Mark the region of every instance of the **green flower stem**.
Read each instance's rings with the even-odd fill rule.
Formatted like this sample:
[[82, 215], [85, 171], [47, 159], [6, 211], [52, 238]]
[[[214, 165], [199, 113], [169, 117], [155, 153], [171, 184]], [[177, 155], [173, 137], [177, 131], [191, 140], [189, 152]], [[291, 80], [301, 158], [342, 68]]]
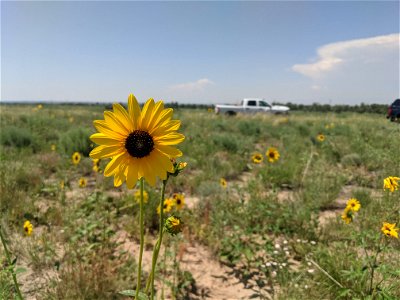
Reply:
[[149, 291], [149, 288], [151, 288], [151, 298], [149, 299], [154, 299], [154, 283], [155, 271], [158, 257], [160, 249], [162, 242], [164, 230], [164, 214], [163, 207], [164, 203], [165, 191], [166, 184], [168, 179], [164, 180], [163, 181], [163, 182], [160, 200], [160, 209], [159, 230], [159, 236], [156, 243], [155, 247], [153, 251], [152, 264], [152, 268], [146, 286], [146, 295]]
[[135, 299], [139, 299], [139, 295], [141, 283], [142, 260], [144, 243], [144, 202], [144, 197], [143, 193], [144, 189], [144, 179], [143, 176], [140, 180], [140, 216], [139, 220], [140, 226], [140, 245], [139, 258], [137, 274], [137, 283], [135, 295]]
[[9, 251], [8, 250], [6, 242], [3, 236], [1, 226], [0, 227], [0, 238], [4, 248], [6, 257], [8, 264], [12, 267], [11, 272], [14, 283], [15, 288], [18, 295], [19, 299], [23, 300], [23, 299], [17, 280], [16, 275], [14, 271], [14, 267], [11, 260]]

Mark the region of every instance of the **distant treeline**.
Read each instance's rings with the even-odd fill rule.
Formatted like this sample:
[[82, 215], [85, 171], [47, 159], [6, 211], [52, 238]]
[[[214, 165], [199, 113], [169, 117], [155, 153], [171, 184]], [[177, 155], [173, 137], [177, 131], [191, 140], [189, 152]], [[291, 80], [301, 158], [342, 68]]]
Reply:
[[[310, 105], [291, 103], [292, 102], [285, 103], [281, 103], [273, 102], [274, 105], [284, 105], [289, 107], [291, 111], [323, 112], [333, 112], [337, 113], [346, 112], [369, 113], [386, 114], [388, 110], [388, 105], [382, 104], [368, 104], [362, 103], [359, 105], [336, 105], [322, 104], [314, 103]], [[85, 105], [92, 106], [103, 105], [107, 109], [112, 109], [112, 103], [102, 103], [94, 102], [90, 103], [68, 102], [51, 102], [49, 103], [36, 101], [34, 102], [13, 102], [1, 101], [0, 104], [36, 105], [41, 103], [45, 104], [56, 105]], [[185, 109], [205, 109], [214, 108], [214, 104], [191, 104], [174, 102], [165, 103], [165, 106], [176, 109], [182, 108]], [[120, 103], [124, 106], [126, 106], [126, 103]]]
[[[336, 112], [334, 113], [346, 112], [369, 113], [386, 114], [388, 109], [388, 105], [380, 104], [366, 104], [362, 103], [359, 105], [334, 105], [313, 103], [312, 105], [298, 104], [289, 102], [287, 103], [272, 103], [275, 105], [284, 105], [289, 107], [293, 111], [323, 112]], [[197, 104], [184, 104], [173, 102], [165, 105], [172, 108], [179, 108], [202, 109], [213, 108], [215, 105]]]

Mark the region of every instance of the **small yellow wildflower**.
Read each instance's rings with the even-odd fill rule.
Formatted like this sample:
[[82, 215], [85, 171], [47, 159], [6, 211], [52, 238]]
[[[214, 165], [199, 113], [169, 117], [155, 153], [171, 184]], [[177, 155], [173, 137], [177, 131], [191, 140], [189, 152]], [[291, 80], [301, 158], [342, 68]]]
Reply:
[[384, 182], [383, 188], [384, 190], [389, 189], [390, 191], [391, 192], [395, 192], [393, 191], [398, 190], [398, 186], [399, 186], [398, 182], [400, 179], [400, 177], [396, 177], [390, 176], [386, 178], [385, 177]]
[[[136, 190], [134, 194], [134, 198], [137, 203], [140, 203], [141, 195], [140, 190]], [[144, 190], [143, 191], [143, 202], [146, 203], [148, 202], [149, 197], [148, 193]]]
[[68, 117], [70, 118], [68, 119], [70, 123], [73, 123], [74, 121], [74, 117], [70, 116], [72, 117]]
[[56, 151], [56, 146], [57, 145], [53, 144], [51, 146], [51, 151]]
[[92, 170], [97, 173], [98, 171], [99, 173], [100, 167], [100, 159], [92, 159], [93, 163], [93, 165]]
[[350, 209], [347, 207], [346, 207], [343, 212], [341, 216], [342, 220], [347, 224], [351, 223], [353, 220], [354, 212]]
[[182, 230], [182, 223], [179, 217], [174, 216], [170, 216], [165, 222], [165, 227], [167, 231], [168, 232], [172, 235], [174, 235], [180, 233]]
[[60, 183], [60, 189], [63, 190], [64, 190], [65, 184], [64, 180], [61, 180]]
[[211, 113], [214, 111], [213, 108], [208, 108], [208, 112]]
[[82, 176], [79, 180], [79, 187], [82, 188], [86, 187], [87, 183], [87, 180], [83, 177]]
[[43, 108], [42, 104], [38, 104], [40, 105], [37, 105], [37, 109], [39, 110]]
[[227, 188], [227, 182], [224, 178], [220, 178], [220, 183], [221, 187], [226, 188]]
[[321, 142], [323, 142], [325, 140], [325, 136], [321, 133], [317, 135], [317, 139]]
[[275, 147], [271, 147], [267, 150], [266, 154], [266, 158], [267, 156], [269, 162], [273, 163], [279, 159], [280, 155], [278, 151]]
[[75, 152], [74, 154], [73, 152], [72, 158], [72, 162], [74, 165], [78, 165], [81, 159], [81, 156], [79, 152]]
[[396, 225], [396, 223], [391, 224], [391, 223], [384, 222], [382, 227], [381, 230], [385, 235], [391, 237], [398, 238], [398, 233], [399, 229], [395, 227]]
[[252, 162], [256, 164], [259, 164], [263, 161], [263, 157], [261, 153], [254, 153], [252, 156]]
[[361, 204], [360, 203], [357, 199], [353, 198], [352, 198], [348, 200], [346, 208], [350, 209], [351, 211], [356, 212], [361, 208]]
[[180, 193], [174, 193], [172, 197], [174, 200], [174, 205], [175, 205], [177, 210], [182, 210], [185, 204], [184, 194]]
[[24, 223], [23, 228], [26, 235], [29, 236], [32, 234], [33, 230], [33, 225], [29, 222], [31, 221], [26, 220]]
[[[174, 199], [170, 198], [168, 198], [164, 200], [163, 207], [163, 212], [166, 213], [172, 210], [174, 203]], [[157, 213], [160, 214], [160, 204], [157, 208]]]

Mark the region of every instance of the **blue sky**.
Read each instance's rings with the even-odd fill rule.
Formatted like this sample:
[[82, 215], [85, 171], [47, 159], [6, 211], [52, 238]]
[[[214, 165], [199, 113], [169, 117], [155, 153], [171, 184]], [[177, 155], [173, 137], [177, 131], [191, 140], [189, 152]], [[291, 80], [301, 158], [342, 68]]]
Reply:
[[235, 102], [245, 97], [261, 97], [271, 101], [305, 103], [388, 103], [399, 97], [399, 2], [310, 2], [115, 2], [111, 1], [93, 2], [31, 2], [1, 1], [1, 100], [70, 101], [125, 101], [129, 93], [134, 93], [141, 102], [152, 96], [157, 100], [197, 103], [224, 103]]

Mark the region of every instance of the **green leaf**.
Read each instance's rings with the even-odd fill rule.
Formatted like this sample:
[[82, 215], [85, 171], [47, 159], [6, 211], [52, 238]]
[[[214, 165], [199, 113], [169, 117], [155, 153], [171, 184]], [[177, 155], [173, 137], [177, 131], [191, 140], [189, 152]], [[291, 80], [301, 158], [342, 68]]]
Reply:
[[[136, 290], [126, 290], [118, 292], [120, 294], [125, 296], [134, 297], [136, 292]], [[144, 293], [143, 292], [139, 292], [138, 299], [139, 300], [149, 300], [148, 296]]]

